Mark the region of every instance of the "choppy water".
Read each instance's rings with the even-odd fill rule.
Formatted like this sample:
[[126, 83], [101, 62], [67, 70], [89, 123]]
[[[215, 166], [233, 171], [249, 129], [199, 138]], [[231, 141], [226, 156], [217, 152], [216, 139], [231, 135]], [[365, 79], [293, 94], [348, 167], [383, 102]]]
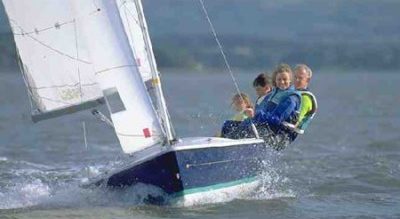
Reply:
[[[91, 175], [95, 175], [120, 163], [124, 157], [112, 132], [86, 112], [63, 118], [32, 124], [29, 117], [29, 102], [19, 73], [7, 74], [2, 72], [0, 79], [0, 218], [400, 218], [400, 96], [397, 90], [400, 74], [392, 73], [372, 74], [350, 73], [315, 73], [312, 88], [319, 101], [319, 113], [307, 132], [272, 162], [268, 165], [263, 176], [264, 185], [251, 196], [220, 203], [212, 203], [189, 207], [173, 206], [165, 207], [149, 206], [143, 203], [143, 196], [149, 192], [159, 192], [153, 188], [139, 185], [123, 192], [109, 191], [102, 189], [84, 189], [78, 186]], [[234, 88], [227, 74], [171, 73], [164, 74], [163, 83], [174, 125], [180, 136], [207, 136], [215, 134], [223, 120], [232, 114], [229, 107]], [[241, 73], [238, 78], [244, 91], [255, 96], [250, 85], [255, 73]], [[88, 131], [89, 150], [85, 150], [81, 121], [85, 121]]]

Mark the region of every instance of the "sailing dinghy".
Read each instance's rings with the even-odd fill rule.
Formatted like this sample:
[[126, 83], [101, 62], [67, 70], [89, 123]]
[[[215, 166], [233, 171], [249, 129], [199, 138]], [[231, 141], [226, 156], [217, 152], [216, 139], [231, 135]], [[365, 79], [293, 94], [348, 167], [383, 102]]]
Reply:
[[251, 191], [258, 182], [258, 178], [263, 166], [261, 161], [266, 159], [267, 147], [262, 139], [243, 139], [237, 140], [212, 137], [178, 138], [174, 132], [166, 105], [142, 7], [140, 0], [97, 0], [93, 1], [71, 0], [2, 0], [6, 10], [13, 32], [23, 77], [30, 97], [32, 109], [32, 117], [35, 122], [93, 108], [101, 104], [106, 104], [110, 117], [110, 121], [98, 111], [94, 111], [96, 115], [112, 126], [124, 153], [130, 156], [131, 162], [122, 168], [108, 173], [93, 184], [122, 188], [140, 183], [153, 185], [162, 189], [165, 193], [192, 202], [204, 196]]

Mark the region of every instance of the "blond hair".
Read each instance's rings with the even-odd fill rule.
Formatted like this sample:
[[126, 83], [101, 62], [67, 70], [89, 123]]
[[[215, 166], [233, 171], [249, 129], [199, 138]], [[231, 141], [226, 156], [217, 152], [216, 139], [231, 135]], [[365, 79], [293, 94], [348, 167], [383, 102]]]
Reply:
[[239, 93], [235, 94], [232, 98], [232, 105], [233, 105], [235, 101], [244, 101], [244, 102], [246, 106], [246, 108], [253, 108], [253, 104], [250, 99], [250, 98], [247, 94], [243, 93]]
[[293, 73], [291, 68], [288, 64], [284, 63], [280, 64], [279, 64], [273, 72], [272, 77], [272, 82], [274, 87], [276, 87], [276, 78], [279, 73], [288, 73], [290, 78], [291, 82], [293, 82]]

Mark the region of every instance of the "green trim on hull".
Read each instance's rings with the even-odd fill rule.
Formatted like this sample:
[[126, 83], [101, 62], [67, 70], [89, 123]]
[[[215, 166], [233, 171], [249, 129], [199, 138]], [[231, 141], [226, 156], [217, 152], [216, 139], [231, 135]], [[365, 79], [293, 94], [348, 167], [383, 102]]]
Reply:
[[225, 183], [221, 183], [209, 186], [203, 187], [195, 188], [184, 190], [180, 192], [174, 194], [175, 197], [180, 197], [186, 195], [203, 192], [221, 189], [230, 187], [242, 184], [249, 183], [253, 182], [257, 180], [257, 177], [248, 177], [250, 178], [246, 178], [239, 180], [233, 181]]

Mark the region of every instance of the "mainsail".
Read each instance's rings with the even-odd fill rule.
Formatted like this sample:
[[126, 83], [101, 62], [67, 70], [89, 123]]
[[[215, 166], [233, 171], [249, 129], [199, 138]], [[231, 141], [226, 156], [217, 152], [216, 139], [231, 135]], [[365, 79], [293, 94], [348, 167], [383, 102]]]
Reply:
[[[157, 106], [161, 116], [157, 116], [149, 96], [150, 91], [145, 86], [144, 82], [150, 81], [151, 86], [156, 85], [159, 80], [151, 45], [145, 41], [149, 40], [144, 20], [139, 18], [142, 11], [141, 5], [134, 4], [128, 6], [139, 22], [137, 27], [129, 26], [122, 22], [123, 8], [117, 6], [118, 0], [83, 1], [77, 0], [21, 0], [17, 1], [9, 0], [3, 0], [13, 31], [29, 93], [33, 99], [35, 112], [34, 118], [39, 119], [57, 116], [94, 106], [99, 103], [105, 101], [109, 110], [114, 127], [124, 153], [132, 153], [152, 145], [172, 139], [171, 129], [169, 125], [168, 115], [160, 86], [154, 86], [157, 99]], [[127, 28], [134, 28], [133, 34], [129, 38]], [[169, 128], [161, 129], [161, 124]]]
[[21, 68], [23, 72], [30, 96], [33, 101], [32, 107], [33, 119], [35, 121], [62, 115], [95, 106], [102, 102], [103, 95], [94, 78], [94, 72], [81, 33], [77, 30], [76, 21], [69, 1], [65, 0], [51, 1], [53, 0], [37, 0], [33, 1], [29, 0], [3, 0], [4, 5], [9, 18], [21, 63]]

